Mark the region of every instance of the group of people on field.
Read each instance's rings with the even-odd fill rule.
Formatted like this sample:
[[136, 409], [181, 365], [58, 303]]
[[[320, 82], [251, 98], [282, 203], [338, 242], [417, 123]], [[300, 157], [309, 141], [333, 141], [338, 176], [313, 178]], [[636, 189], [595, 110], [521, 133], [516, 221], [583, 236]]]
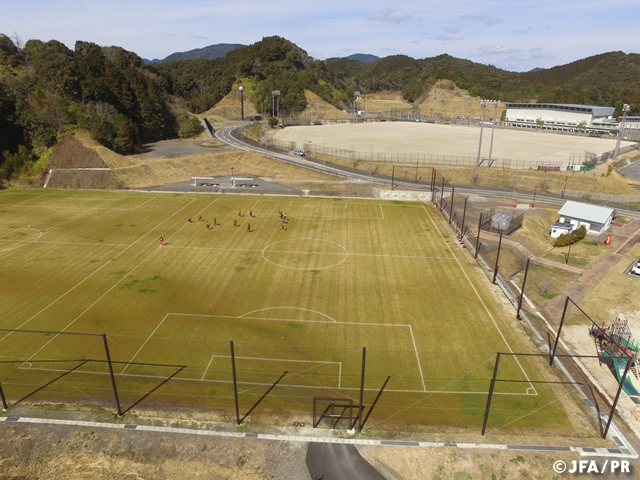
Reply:
[[[222, 224], [218, 224], [215, 216], [212, 223], [210, 221], [202, 219], [202, 215], [198, 215], [195, 221], [199, 222], [203, 222], [208, 230], [216, 226], [220, 226]], [[285, 232], [288, 219], [286, 213], [279, 209], [278, 211], [278, 215], [281, 221], [281, 230]], [[254, 232], [251, 228], [250, 223], [247, 223], [247, 233]], [[194, 223], [194, 217], [190, 217], [187, 219], [188, 223]], [[159, 242], [160, 246], [164, 246], [164, 240], [161, 236]], [[249, 216], [251, 219], [255, 218], [251, 209], [249, 211]], [[233, 223], [234, 227], [238, 227], [238, 220], [234, 219]], [[238, 209], [238, 217], [243, 217], [241, 209]]]

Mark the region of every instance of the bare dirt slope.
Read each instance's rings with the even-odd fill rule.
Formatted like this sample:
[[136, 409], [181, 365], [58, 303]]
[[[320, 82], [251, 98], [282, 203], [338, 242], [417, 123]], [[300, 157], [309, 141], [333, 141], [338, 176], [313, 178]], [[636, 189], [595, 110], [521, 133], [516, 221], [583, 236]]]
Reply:
[[335, 107], [327, 102], [311, 91], [305, 90], [305, 97], [307, 101], [307, 106], [305, 110], [301, 112], [301, 116], [308, 116], [316, 118], [341, 119], [346, 119], [353, 118], [351, 115]]
[[[211, 124], [224, 124], [231, 120], [239, 120], [241, 117], [241, 105], [240, 92], [236, 87], [218, 102], [215, 106], [203, 113], [198, 115], [199, 118], [207, 118]], [[244, 113], [245, 117], [259, 115], [261, 114], [255, 108], [251, 100], [249, 95], [244, 93]]]
[[[445, 117], [451, 117], [480, 118], [482, 114], [482, 108], [480, 104], [480, 98], [471, 96], [467, 90], [460, 89], [451, 80], [439, 80], [431, 89], [416, 100], [415, 104], [420, 108], [420, 112], [424, 115], [433, 115]], [[492, 107], [485, 110], [485, 118], [489, 119], [493, 117], [495, 109]], [[498, 119], [506, 107], [502, 103], [497, 110], [497, 117]]]
[[44, 173], [37, 179], [37, 186], [41, 187], [45, 185], [49, 188], [90, 189], [114, 189], [122, 187], [122, 183], [112, 172], [101, 156], [101, 150], [96, 148], [97, 142], [92, 141], [86, 133], [82, 132], [80, 134], [67, 137], [58, 143], [53, 149], [48, 167], [49, 174]]

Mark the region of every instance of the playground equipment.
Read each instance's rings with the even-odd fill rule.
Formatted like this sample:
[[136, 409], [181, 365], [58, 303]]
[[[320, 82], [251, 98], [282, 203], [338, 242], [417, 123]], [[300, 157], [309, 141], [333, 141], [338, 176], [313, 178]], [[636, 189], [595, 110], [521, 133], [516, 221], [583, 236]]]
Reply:
[[627, 375], [622, 386], [624, 390], [636, 404], [640, 404], [640, 373], [638, 368], [637, 359], [640, 348], [640, 344], [634, 339], [629, 327], [627, 320], [615, 319], [610, 327], [602, 327], [594, 324], [589, 331], [590, 335], [593, 337], [598, 349], [598, 354], [600, 361], [608, 366], [619, 382], [621, 382], [623, 376], [628, 362], [631, 362], [630, 370], [631, 374]]

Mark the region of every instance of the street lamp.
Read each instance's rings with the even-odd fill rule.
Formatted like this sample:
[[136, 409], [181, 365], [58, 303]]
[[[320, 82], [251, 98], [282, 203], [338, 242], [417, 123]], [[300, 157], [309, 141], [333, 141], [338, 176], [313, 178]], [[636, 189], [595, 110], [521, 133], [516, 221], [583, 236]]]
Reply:
[[[477, 159], [476, 166], [480, 166], [481, 150], [483, 132], [483, 128], [485, 121], [485, 110], [486, 106], [494, 106], [496, 110], [495, 111], [497, 116], [497, 108], [501, 101], [484, 99], [480, 101], [482, 108], [481, 125], [479, 144]], [[492, 148], [493, 134], [493, 129], [492, 132], [491, 148]], [[492, 129], [493, 127], [493, 121], [492, 123]], [[491, 151], [490, 154], [491, 157]]]
[[360, 96], [361, 92], [359, 91], [354, 91], [354, 113], [357, 119], [358, 115], [357, 104], [357, 100]]
[[497, 109], [500, 104], [500, 101], [492, 101], [492, 105], [495, 107], [494, 110], [494, 117], [492, 123], [492, 130], [490, 142], [490, 149], [489, 154], [488, 165], [490, 168], [491, 164], [492, 152], [494, 133], [495, 129], [495, 124], [497, 120]]
[[532, 203], [531, 208], [534, 208], [535, 206], [535, 202], [537, 190], [538, 186], [536, 186], [534, 190], [534, 194]]
[[612, 159], [616, 159], [618, 157], [619, 153], [620, 146], [621, 140], [625, 126], [627, 113], [630, 111], [630, 106], [627, 104], [623, 104], [622, 110], [623, 116], [622, 120], [619, 127], [618, 136], [616, 146], [613, 154]]
[[244, 113], [243, 96], [243, 92], [244, 88], [241, 84], [238, 88], [238, 89], [240, 93], [241, 113], [241, 121], [244, 121]]
[[277, 103], [277, 111], [279, 114], [279, 102], [280, 90], [273, 90], [272, 93], [272, 117], [277, 115], [274, 113], [276, 112], [275, 107], [275, 100], [276, 96], [278, 98]]
[[468, 101], [471, 97], [468, 95], [463, 95], [463, 101], [461, 109], [461, 115], [460, 124], [464, 123], [462, 119], [466, 119], [466, 123], [468, 124]]

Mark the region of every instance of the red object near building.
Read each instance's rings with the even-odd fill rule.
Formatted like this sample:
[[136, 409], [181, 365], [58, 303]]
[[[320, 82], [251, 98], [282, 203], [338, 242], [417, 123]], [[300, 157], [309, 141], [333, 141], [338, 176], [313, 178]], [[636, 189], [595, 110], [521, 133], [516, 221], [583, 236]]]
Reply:
[[606, 236], [605, 243], [606, 245], [610, 245], [612, 240], [612, 236], [613, 235], [609, 234]]

